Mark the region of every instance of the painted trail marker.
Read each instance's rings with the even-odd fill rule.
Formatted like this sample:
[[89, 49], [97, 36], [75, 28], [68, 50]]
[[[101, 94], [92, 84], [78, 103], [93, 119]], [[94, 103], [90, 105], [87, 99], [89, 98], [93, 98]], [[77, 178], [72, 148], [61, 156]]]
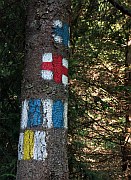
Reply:
[[19, 137], [18, 150], [18, 160], [22, 160], [23, 158], [23, 143], [24, 137], [24, 133], [20, 133]]
[[47, 157], [46, 144], [46, 135], [45, 131], [34, 130], [30, 128], [34, 127], [39, 126], [39, 125], [44, 127], [45, 128], [67, 128], [67, 112], [68, 104], [66, 101], [64, 102], [61, 100], [56, 100], [54, 101], [50, 99], [29, 99], [31, 100], [26, 100], [22, 102], [21, 129], [25, 132], [21, 132], [19, 137], [18, 152], [18, 159], [21, 160], [29, 160], [33, 159], [38, 160], [43, 160]]
[[23, 102], [22, 103], [22, 108], [21, 123], [21, 129], [25, 129], [27, 127], [29, 128], [42, 125], [42, 119], [41, 104], [41, 100], [39, 99], [29, 99], [31, 100], [26, 100]]
[[55, 101], [52, 108], [52, 115], [53, 127], [56, 128], [63, 128], [64, 126], [64, 119], [63, 115], [64, 111], [64, 106], [61, 100], [57, 100], [59, 101]]
[[33, 154], [34, 142], [34, 132], [30, 130], [26, 130], [24, 133], [23, 148], [23, 159], [25, 160], [29, 160], [33, 158]]
[[39, 131], [36, 131], [34, 137], [34, 159], [39, 160], [44, 160], [47, 156], [46, 147], [46, 143], [45, 139], [46, 135], [45, 132], [41, 131], [43, 132]]
[[30, 99], [28, 103], [29, 108], [28, 113], [28, 118], [27, 127], [32, 127], [37, 126], [42, 124], [42, 119], [41, 104], [41, 100], [39, 99]]
[[45, 142], [46, 135], [44, 131], [35, 131], [35, 132], [31, 130], [27, 130], [23, 133], [20, 133], [19, 139], [18, 150], [18, 159], [20, 160], [24, 159], [25, 160], [29, 160], [33, 159], [38, 160], [43, 160], [47, 157], [46, 146], [46, 140]]
[[25, 129], [34, 127], [39, 126], [41, 126], [45, 128], [53, 128], [51, 127], [58, 128], [67, 128], [67, 115], [68, 103], [63, 101], [59, 100], [54, 101], [50, 99], [44, 99], [46, 100], [40, 99], [29, 99], [31, 100], [25, 100], [23, 103], [22, 101], [22, 106], [21, 125], [21, 129]]
[[53, 25], [54, 35], [53, 33], [54, 40], [55, 42], [60, 43], [61, 43], [65, 46], [69, 46], [70, 33], [69, 26], [68, 24], [59, 20], [54, 20]]
[[46, 80], [54, 80], [57, 84], [62, 83], [65, 85], [69, 84], [68, 83], [68, 61], [60, 55], [55, 55], [51, 53], [45, 53], [42, 58], [41, 70], [42, 74], [42, 78]]
[[42, 100], [43, 110], [43, 122], [42, 126], [45, 127], [52, 128], [53, 127], [52, 118], [52, 112], [53, 100], [49, 99], [44, 99], [46, 100]]

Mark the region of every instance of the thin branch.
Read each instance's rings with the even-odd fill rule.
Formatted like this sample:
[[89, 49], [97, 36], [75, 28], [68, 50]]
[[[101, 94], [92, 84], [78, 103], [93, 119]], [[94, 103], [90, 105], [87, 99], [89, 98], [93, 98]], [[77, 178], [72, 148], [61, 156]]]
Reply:
[[121, 5], [115, 0], [106, 0], [109, 2], [116, 8], [126, 15], [130, 16], [131, 18], [131, 9], [125, 8], [127, 7], [124, 7]]

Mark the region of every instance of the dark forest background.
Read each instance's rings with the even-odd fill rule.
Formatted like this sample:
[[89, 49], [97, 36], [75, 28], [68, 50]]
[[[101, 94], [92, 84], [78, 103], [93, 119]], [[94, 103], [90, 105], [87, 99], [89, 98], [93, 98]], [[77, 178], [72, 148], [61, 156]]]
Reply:
[[[131, 5], [131, 0], [118, 0], [118, 6], [111, 3], [111, 0], [72, 0], [71, 36], [71, 54], [69, 64], [70, 68], [69, 95], [69, 110], [68, 117], [69, 123], [68, 144], [70, 179], [75, 180], [124, 180], [128, 174], [128, 167], [125, 160], [125, 153], [124, 149], [126, 142], [125, 137], [127, 124], [126, 119], [128, 103], [128, 98], [131, 91], [131, 87], [125, 83], [125, 77], [128, 46], [130, 39], [130, 33], [131, 21], [130, 17]], [[21, 109], [21, 104], [20, 97], [21, 89], [22, 71], [24, 67], [24, 54], [25, 32], [26, 12], [27, 0], [0, 0], [0, 61], [0, 77], [1, 85], [0, 89], [1, 93], [0, 111], [1, 115], [0, 126], [0, 180], [14, 180], [16, 175], [17, 155], [17, 147], [19, 135], [19, 129]]]

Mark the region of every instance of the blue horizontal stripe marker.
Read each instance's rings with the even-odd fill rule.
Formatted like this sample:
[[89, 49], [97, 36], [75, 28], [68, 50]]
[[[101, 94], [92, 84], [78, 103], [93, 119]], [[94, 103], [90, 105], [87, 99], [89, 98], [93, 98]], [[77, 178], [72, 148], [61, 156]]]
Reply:
[[42, 119], [41, 104], [41, 100], [39, 99], [30, 99], [28, 103], [28, 109], [29, 107], [28, 112], [28, 116], [27, 127], [32, 127], [37, 126], [42, 124]]
[[52, 111], [52, 115], [53, 127], [56, 128], [63, 128], [64, 126], [64, 120], [63, 116], [64, 110], [64, 106], [61, 100], [58, 100], [53, 103]]

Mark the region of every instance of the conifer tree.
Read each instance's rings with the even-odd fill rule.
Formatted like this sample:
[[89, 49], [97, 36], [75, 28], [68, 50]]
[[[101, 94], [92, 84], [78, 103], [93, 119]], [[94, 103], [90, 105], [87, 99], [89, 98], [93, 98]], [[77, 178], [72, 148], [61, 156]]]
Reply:
[[25, 58], [25, 66], [23, 74], [23, 78], [21, 94], [22, 106], [21, 115], [20, 132], [18, 148], [17, 180], [49, 180], [47, 179], [67, 180], [68, 178], [67, 144], [67, 108], [68, 104], [67, 100], [68, 92], [68, 70], [69, 48], [69, 35], [70, 13], [70, 0], [31, 0], [27, 9], [26, 37]]

